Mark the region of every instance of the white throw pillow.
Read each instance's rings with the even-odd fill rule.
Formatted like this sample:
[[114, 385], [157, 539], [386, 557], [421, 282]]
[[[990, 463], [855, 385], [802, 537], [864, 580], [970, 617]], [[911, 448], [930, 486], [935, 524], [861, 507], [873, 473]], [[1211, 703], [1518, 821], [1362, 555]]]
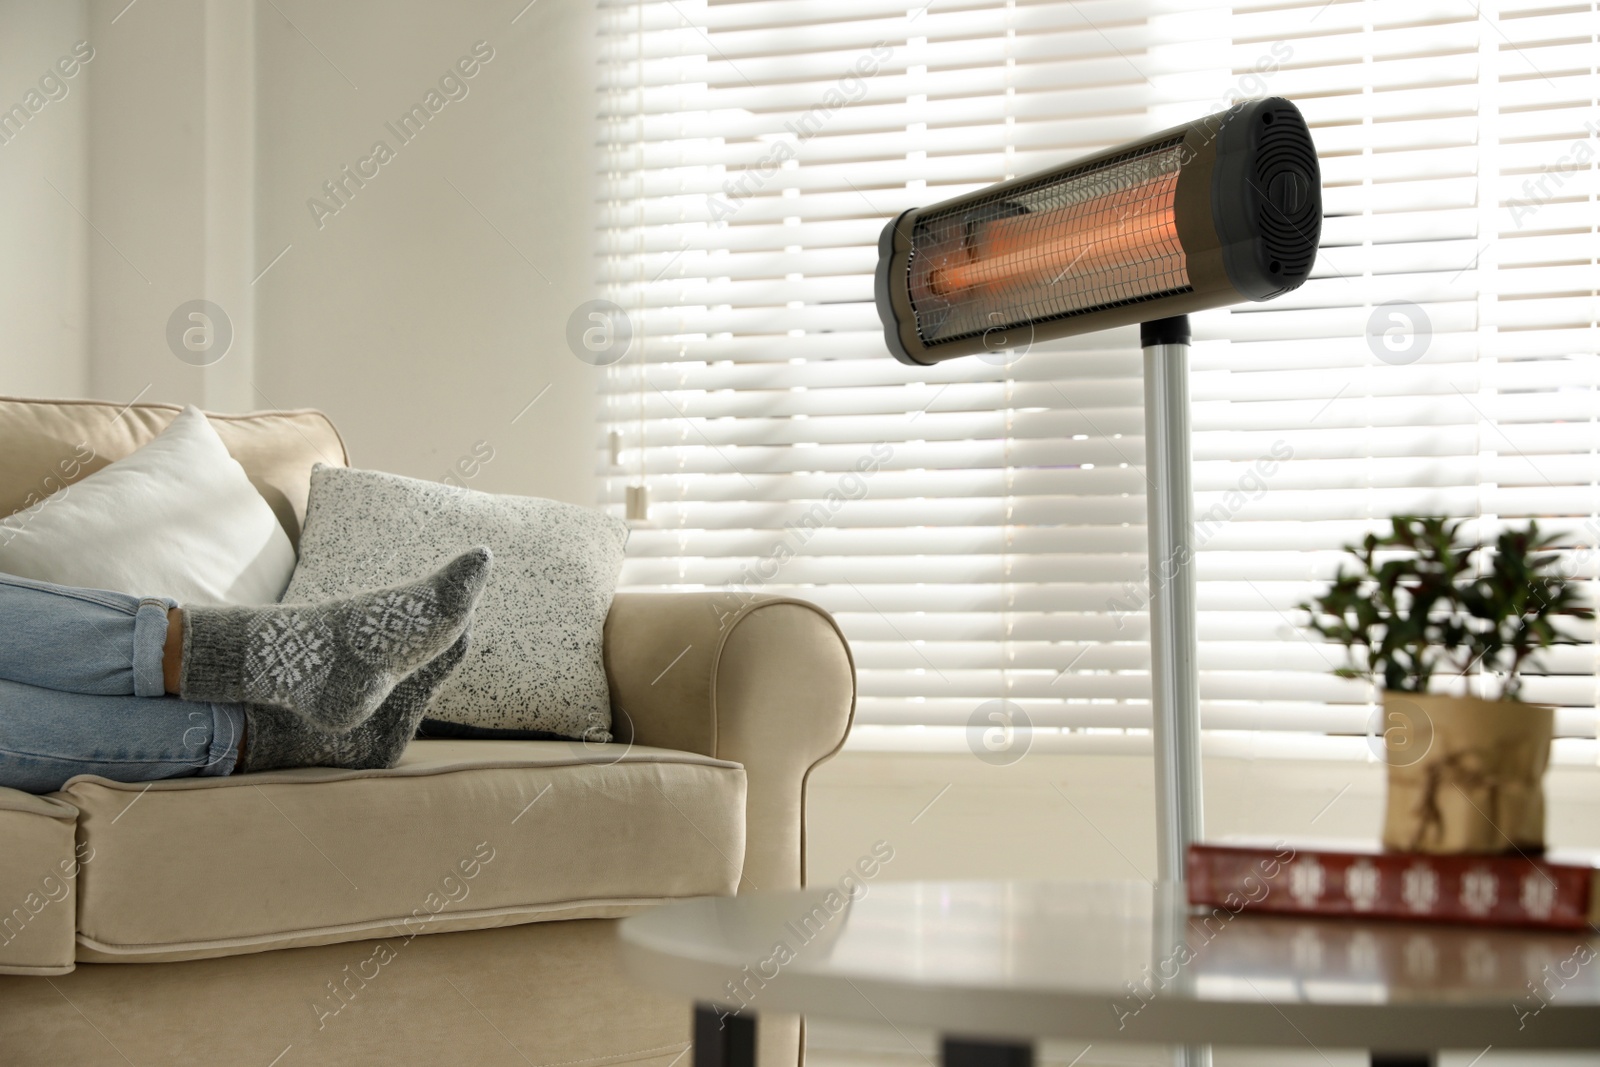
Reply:
[[490, 494], [391, 474], [315, 465], [297, 565], [284, 602], [313, 601], [421, 577], [470, 547], [486, 544], [495, 554], [489, 581], [475, 611], [470, 648], [460, 667], [441, 688], [427, 714], [432, 721], [480, 729], [533, 731], [597, 742], [610, 741], [610, 701], [602, 656], [604, 626], [622, 564], [628, 530], [623, 522], [598, 510], [537, 498]]
[[277, 601], [296, 566], [294, 549], [276, 517], [201, 411], [190, 405], [160, 435], [130, 455], [62, 489], [24, 511], [0, 520], [0, 572], [64, 585], [112, 590], [139, 596], [167, 596], [183, 604], [259, 604]]

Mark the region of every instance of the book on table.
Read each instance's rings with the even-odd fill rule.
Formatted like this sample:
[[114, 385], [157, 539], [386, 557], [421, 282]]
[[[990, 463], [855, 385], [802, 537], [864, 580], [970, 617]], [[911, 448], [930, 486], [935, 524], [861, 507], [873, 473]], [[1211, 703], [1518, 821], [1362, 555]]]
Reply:
[[1375, 843], [1326, 841], [1298, 842], [1244, 840], [1196, 844], [1189, 847], [1186, 868], [1189, 903], [1242, 911], [1328, 916], [1347, 916], [1580, 930], [1600, 926], [1600, 853], [1572, 851], [1530, 855], [1433, 855], [1385, 851]]

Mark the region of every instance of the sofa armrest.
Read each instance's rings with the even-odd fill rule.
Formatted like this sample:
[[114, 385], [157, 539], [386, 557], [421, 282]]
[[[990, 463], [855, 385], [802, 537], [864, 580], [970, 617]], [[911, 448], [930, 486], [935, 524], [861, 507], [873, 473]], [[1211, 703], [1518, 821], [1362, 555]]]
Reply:
[[855, 673], [849, 646], [830, 614], [802, 600], [776, 597], [734, 598], [725, 592], [616, 595], [605, 626], [604, 656], [614, 714], [613, 732], [617, 741], [689, 751], [744, 764], [747, 776], [746, 849], [740, 888], [789, 889], [803, 884], [805, 791], [810, 772], [841, 748], [855, 712]]

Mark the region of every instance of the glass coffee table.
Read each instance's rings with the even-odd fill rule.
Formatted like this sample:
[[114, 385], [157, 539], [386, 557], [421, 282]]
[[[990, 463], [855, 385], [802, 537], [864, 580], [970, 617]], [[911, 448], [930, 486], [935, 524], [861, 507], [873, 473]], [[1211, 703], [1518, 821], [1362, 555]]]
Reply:
[[1438, 1050], [1600, 1049], [1600, 937], [1594, 930], [1563, 932], [1335, 919], [1308, 920], [1189, 909], [1168, 889], [1140, 883], [953, 882], [857, 884], [855, 898], [836, 887], [689, 900], [630, 917], [619, 927], [625, 964], [636, 980], [658, 991], [695, 1000], [695, 1067], [753, 1067], [757, 1015], [774, 1012], [933, 1029], [943, 1036], [945, 1067], [1029, 1067], [1035, 1040], [1051, 1038], [1160, 1044], [1368, 1049], [1374, 1064], [1431, 1064]]

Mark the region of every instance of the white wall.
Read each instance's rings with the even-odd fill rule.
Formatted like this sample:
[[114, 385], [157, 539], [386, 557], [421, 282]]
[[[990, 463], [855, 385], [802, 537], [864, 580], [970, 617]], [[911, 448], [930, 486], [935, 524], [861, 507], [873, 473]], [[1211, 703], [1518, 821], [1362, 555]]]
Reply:
[[[889, 841], [897, 854], [883, 875], [892, 880], [1000, 878], [1095, 879], [1154, 878], [1156, 863], [1152, 760], [1133, 745], [1115, 745], [1125, 753], [1032, 751], [1011, 767], [990, 766], [967, 754], [846, 752], [812, 774], [808, 807], [808, 879], [834, 881], [877, 840]], [[1378, 838], [1384, 800], [1383, 767], [1362, 761], [1218, 755], [1209, 737], [1204, 771], [1206, 836], [1245, 835], [1303, 841], [1316, 838]], [[1547, 776], [1548, 834], [1552, 846], [1600, 850], [1600, 769], [1589, 763], [1553, 765]]]
[[203, 296], [226, 311], [235, 337], [226, 357], [203, 371], [204, 405], [211, 410], [242, 411], [263, 407], [255, 388], [255, 278], [259, 272], [256, 244], [256, 89], [257, 85], [255, 23], [258, 5], [237, 0], [204, 0], [205, 91], [203, 161], [204, 175]]
[[[206, 379], [217, 371], [185, 363], [174, 354], [167, 340], [167, 322], [179, 304], [206, 296], [207, 189], [206, 150], [206, 5], [204, 0], [165, 0], [158, 4], [90, 0], [90, 32], [97, 55], [89, 71], [94, 92], [90, 123], [90, 273], [91, 390], [106, 399], [207, 403]], [[234, 349], [217, 366], [238, 356]]]
[[[312, 406], [328, 410], [342, 430], [358, 465], [441, 479], [464, 458], [494, 454], [467, 482], [474, 487], [594, 503], [595, 376], [564, 344], [571, 310], [592, 296], [595, 52], [592, 4], [567, 0], [518, 7], [497, 2], [250, 0], [77, 0], [0, 0], [0, 101], [7, 107], [79, 39], [89, 39], [96, 54], [62, 100], [40, 108], [0, 159], [0, 392], [193, 402], [220, 410]], [[174, 355], [167, 328], [176, 308], [198, 298], [220, 304], [235, 336], [225, 357], [204, 367]], [[481, 42], [494, 54], [409, 144], [387, 130]], [[345, 165], [355, 166], [381, 137], [395, 157], [320, 226], [306, 205]]]
[[[254, 137], [252, 5], [219, 0], [186, 0], [130, 5], [124, 0], [0, 0], [0, 107], [10, 108], [81, 40], [88, 59], [65, 84], [65, 95], [42, 106], [0, 150], [0, 387], [10, 393], [198, 402], [225, 409], [250, 406], [250, 302], [246, 291], [254, 226]], [[202, 297], [222, 302], [235, 322], [236, 342], [221, 361], [208, 368], [177, 359], [168, 341], [168, 321], [179, 304]]]
[[[594, 503], [595, 374], [565, 348], [565, 323], [573, 308], [591, 297], [596, 42], [590, 4], [564, 0], [534, 3], [518, 19], [518, 3], [353, 0], [336, 5], [284, 0], [258, 7], [258, 260], [289, 250], [258, 284], [257, 382], [262, 406], [320, 406], [341, 426], [356, 465], [439, 479], [484, 440], [495, 455], [467, 485], [478, 488]], [[388, 130], [481, 40], [494, 54], [408, 144]], [[343, 207], [321, 188], [347, 165], [354, 171], [381, 138], [395, 154], [359, 187], [347, 182]], [[338, 213], [317, 219], [306, 203], [315, 196]]]
[[[30, 90], [39, 93], [30, 100], [39, 110], [26, 119], [11, 118], [0, 129], [0, 247], [0, 394], [38, 396], [81, 395], [88, 389], [89, 369], [87, 306], [89, 228], [81, 212], [88, 208], [88, 76], [81, 68], [72, 78], [61, 78], [54, 64], [88, 36], [86, 4], [69, 0], [3, 0], [0, 11], [0, 111], [24, 104]], [[48, 84], [49, 95], [40, 90], [40, 79], [49, 73], [61, 79]]]

